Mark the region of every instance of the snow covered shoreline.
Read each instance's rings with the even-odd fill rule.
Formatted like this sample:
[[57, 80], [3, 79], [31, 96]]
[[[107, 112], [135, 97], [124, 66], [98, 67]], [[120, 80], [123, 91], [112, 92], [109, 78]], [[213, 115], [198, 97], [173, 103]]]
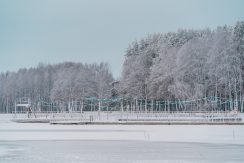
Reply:
[[91, 112], [71, 112], [67, 113], [63, 112], [51, 112], [53, 113], [45, 112], [40, 112], [33, 114], [17, 114], [13, 114], [13, 121], [20, 123], [48, 123], [52, 124], [75, 125], [91, 124], [104, 125], [109, 125], [113, 124], [124, 125], [124, 124], [129, 125], [209, 125], [215, 125], [213, 124], [220, 125], [243, 125], [244, 123], [242, 120], [241, 114], [233, 114], [230, 112], [124, 112], [116, 111], [112, 112], [96, 111]]
[[[11, 122], [6, 115], [1, 115], [0, 130], [0, 141], [7, 141], [30, 140], [106, 140], [147, 141], [174, 142], [182, 142], [205, 143], [237, 144], [244, 144], [244, 126], [232, 125], [231, 126], [227, 125], [220, 126], [214, 125], [179, 125], [181, 126], [173, 125], [149, 125], [151, 126], [143, 125], [131, 125], [127, 126], [121, 125], [72, 125], [68, 126], [62, 125], [37, 124], [24, 123], [26, 124]], [[1, 118], [4, 116], [6, 118]]]

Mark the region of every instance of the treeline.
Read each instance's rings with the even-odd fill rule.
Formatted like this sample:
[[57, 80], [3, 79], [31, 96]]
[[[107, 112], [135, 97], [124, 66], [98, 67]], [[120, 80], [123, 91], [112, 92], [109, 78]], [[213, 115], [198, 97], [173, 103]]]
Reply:
[[110, 71], [108, 63], [94, 64], [88, 64], [65, 62], [67, 63], [63, 63], [54, 65], [45, 65], [41, 64], [36, 68], [25, 69], [21, 69], [17, 72], [9, 72], [0, 74], [0, 112], [10, 112], [14, 110], [15, 102], [18, 99], [22, 97], [29, 97], [32, 103], [37, 103], [40, 101], [44, 101], [48, 103], [61, 101], [64, 102], [68, 102], [81, 99], [85, 97], [90, 97], [103, 98], [111, 96], [111, 87], [110, 85], [113, 80], [113, 77]]
[[235, 27], [227, 26], [218, 27], [214, 30], [207, 29], [201, 30], [179, 30], [179, 32], [162, 34], [161, 33], [150, 35], [138, 41], [133, 42], [128, 48], [126, 52], [126, 58], [123, 67], [122, 78], [120, 83], [121, 87], [121, 96], [128, 98], [165, 100], [200, 99], [210, 97], [225, 99], [229, 101], [232, 109], [237, 105], [238, 108], [243, 106], [243, 100], [244, 60], [244, 21], [236, 23]]
[[9, 72], [0, 74], [0, 112], [13, 112], [15, 100], [21, 97], [29, 97], [34, 104], [41, 100], [50, 103], [59, 101], [69, 103], [72, 101], [80, 101], [85, 98], [92, 97], [102, 99], [116, 96], [123, 100], [120, 104], [129, 108], [138, 106], [146, 110], [148, 103], [152, 109], [157, 107], [162, 110], [162, 105], [166, 108], [172, 109], [186, 108], [186, 101], [192, 101], [190, 105], [192, 109], [195, 105], [198, 109], [208, 109], [214, 100], [219, 103], [219, 107], [227, 107], [230, 111], [236, 107], [243, 112], [244, 62], [244, 21], [237, 22], [235, 26], [226, 26], [218, 27], [213, 30], [208, 29], [198, 30], [181, 30], [164, 34], [160, 33], [150, 35], [138, 41], [132, 42], [126, 51], [122, 74], [120, 80], [115, 82], [109, 68], [108, 64], [104, 63], [98, 64], [64, 63], [53, 65], [40, 65], [36, 68], [25, 69], [21, 69], [17, 72]]

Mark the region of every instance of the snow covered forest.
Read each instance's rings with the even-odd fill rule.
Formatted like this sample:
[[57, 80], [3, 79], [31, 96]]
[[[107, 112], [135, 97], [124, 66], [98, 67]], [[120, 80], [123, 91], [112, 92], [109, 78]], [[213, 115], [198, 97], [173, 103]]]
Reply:
[[2, 112], [10, 112], [14, 110], [15, 100], [21, 97], [26, 97], [30, 98], [32, 102], [44, 101], [50, 103], [53, 101], [65, 101], [67, 102], [73, 99], [79, 100], [85, 97], [95, 97], [102, 98], [110, 96], [110, 84], [113, 80], [112, 74], [109, 69], [109, 65], [107, 63], [95, 64], [88, 64], [65, 62], [67, 63], [63, 63], [55, 65], [45, 65], [41, 64], [36, 68], [25, 69], [21, 69], [17, 72], [12, 72], [2, 73], [0, 77], [0, 108]]
[[[209, 29], [197, 30], [179, 30], [176, 32], [151, 34], [140, 40], [135, 41], [129, 45], [126, 51], [122, 74], [114, 92], [112, 84], [114, 80], [107, 63], [95, 64], [67, 63], [63, 63], [55, 65], [40, 65], [36, 68], [25, 69], [21, 69], [17, 72], [8, 72], [0, 74], [0, 112], [13, 112], [15, 100], [20, 97], [30, 97], [32, 101], [44, 100], [49, 102], [60, 101], [80, 100], [85, 97], [108, 98], [117, 97], [125, 99], [143, 99], [145, 107], [148, 100], [177, 101], [199, 99], [197, 103], [197, 107], [203, 110], [209, 108], [209, 103], [206, 103], [206, 99], [221, 101], [228, 101], [228, 107], [231, 111], [235, 106], [241, 111], [243, 111], [244, 63], [244, 21], [237, 22], [235, 26], [221, 26], [213, 30]], [[226, 107], [227, 103], [223, 103]]]
[[201, 109], [207, 109], [208, 106], [204, 106], [205, 103], [200, 101], [201, 99], [211, 97], [217, 100], [222, 99], [229, 99], [230, 110], [234, 108], [234, 99], [238, 108], [243, 109], [243, 100], [244, 58], [244, 21], [235, 23], [237, 24], [233, 27], [228, 26], [218, 27], [214, 30], [207, 29], [201, 30], [180, 30], [176, 33], [154, 34], [138, 41], [133, 42], [126, 51], [126, 58], [123, 67], [123, 72], [121, 82], [121, 88], [123, 96], [130, 97], [148, 99], [158, 99], [174, 101], [185, 99], [197, 99], [201, 102]]

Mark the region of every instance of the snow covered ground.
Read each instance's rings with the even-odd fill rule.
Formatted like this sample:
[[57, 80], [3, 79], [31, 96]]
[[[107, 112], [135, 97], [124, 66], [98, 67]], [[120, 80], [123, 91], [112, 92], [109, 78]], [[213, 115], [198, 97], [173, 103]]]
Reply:
[[135, 140], [150, 141], [173, 142], [187, 142], [210, 143], [237, 144], [244, 144], [244, 125], [225, 125], [221, 126], [213, 125], [171, 125], [156, 125], [152, 126], [142, 125], [77, 125], [62, 125], [38, 124], [33, 124], [29, 123], [25, 124], [12, 122], [8, 119], [12, 117], [8, 115], [8, 118], [1, 118], [0, 133], [0, 140], [7, 140], [5, 141], [14, 140]]
[[[10, 121], [11, 116], [7, 115], [0, 115], [0, 162], [16, 162], [17, 158], [25, 162], [31, 162], [39, 159], [39, 162], [58, 162], [58, 160], [70, 160], [74, 162], [101, 162], [115, 162], [114, 160], [121, 160], [116, 162], [197, 162], [223, 162], [243, 162], [239, 160], [244, 160], [243, 151], [244, 153], [244, 126], [242, 125], [192, 125], [154, 125], [156, 126], [147, 125], [70, 125], [30, 124], [15, 123]], [[209, 151], [216, 152], [220, 156], [218, 160], [214, 154], [209, 153]], [[226, 152], [230, 152], [227, 158], [223, 161]], [[48, 160], [43, 160], [44, 157], [50, 157], [53, 161]], [[89, 161], [89, 154], [94, 159]], [[173, 151], [180, 156], [172, 155]], [[191, 156], [191, 152], [195, 152], [195, 156]], [[84, 152], [79, 154], [76, 150]], [[130, 152], [135, 154], [134, 158]], [[126, 161], [127, 157], [131, 159]], [[122, 153], [119, 152], [121, 148]], [[185, 153], [185, 156], [181, 153]], [[174, 148], [179, 148], [178, 150]]]

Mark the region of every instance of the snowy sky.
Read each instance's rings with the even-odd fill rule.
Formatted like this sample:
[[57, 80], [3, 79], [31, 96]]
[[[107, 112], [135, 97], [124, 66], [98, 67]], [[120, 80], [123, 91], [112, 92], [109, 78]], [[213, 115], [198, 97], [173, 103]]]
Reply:
[[155, 32], [166, 32], [175, 31], [180, 28], [203, 28], [207, 27], [214, 28], [219, 25], [234, 25], [237, 20], [244, 20], [244, 0], [119, 0], [34, 0], [0, 0], [0, 72], [4, 72], [8, 70], [14, 71], [22, 67], [31, 67], [36, 66], [39, 62], [50, 63], [56, 63], [64, 61], [86, 62], [90, 63], [104, 61], [109, 62], [115, 77], [119, 77], [124, 58], [124, 54], [128, 44], [135, 40]]

